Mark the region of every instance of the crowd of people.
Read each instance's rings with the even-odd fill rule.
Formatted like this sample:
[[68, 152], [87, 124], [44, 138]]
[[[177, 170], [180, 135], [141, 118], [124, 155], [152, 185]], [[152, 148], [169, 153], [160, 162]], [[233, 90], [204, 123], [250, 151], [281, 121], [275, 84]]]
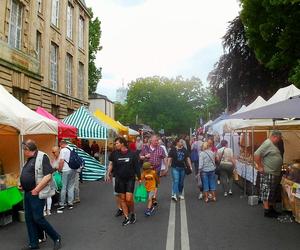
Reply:
[[[172, 178], [171, 199], [175, 202], [184, 199], [184, 182], [185, 176], [191, 173], [193, 168], [197, 187], [199, 191], [198, 199], [203, 199], [205, 203], [217, 201], [216, 191], [217, 183], [221, 184], [224, 197], [232, 195], [233, 176], [236, 166], [236, 161], [232, 151], [226, 140], [222, 140], [216, 145], [212, 136], [196, 135], [190, 142], [189, 137], [181, 137], [170, 140], [153, 134], [149, 137], [137, 138], [133, 145], [129, 145], [127, 140], [123, 137], [117, 137], [114, 141], [114, 149], [110, 154], [106, 177], [107, 182], [112, 180], [117, 207], [116, 217], [124, 216], [123, 226], [136, 223], [136, 216], [134, 202], [134, 194], [136, 182], [140, 185], [144, 184], [147, 194], [147, 203], [144, 212], [146, 216], [152, 216], [159, 202], [159, 188], [161, 177], [171, 173]], [[70, 166], [72, 149], [68, 145], [67, 141], [61, 140], [59, 146], [52, 147], [52, 154], [50, 158], [44, 153], [38, 149], [34, 141], [28, 139], [23, 145], [24, 154], [27, 159], [20, 176], [20, 187], [24, 192], [24, 201], [25, 217], [29, 239], [29, 246], [22, 249], [39, 249], [39, 243], [45, 241], [46, 233], [54, 242], [54, 249], [61, 249], [61, 237], [45, 218], [45, 215], [51, 215], [52, 199], [53, 194], [51, 184], [53, 173], [60, 173], [62, 182], [59, 193], [57, 213], [61, 213], [65, 208], [73, 209], [75, 203], [80, 202], [79, 189], [80, 169], [75, 169]], [[263, 203], [265, 217], [277, 218], [278, 214], [274, 209], [281, 177], [282, 156], [284, 152], [280, 131], [273, 131], [270, 137], [256, 150], [254, 158], [259, 172], [260, 188], [260, 197]], [[100, 150], [95, 140], [88, 151], [96, 158]]]

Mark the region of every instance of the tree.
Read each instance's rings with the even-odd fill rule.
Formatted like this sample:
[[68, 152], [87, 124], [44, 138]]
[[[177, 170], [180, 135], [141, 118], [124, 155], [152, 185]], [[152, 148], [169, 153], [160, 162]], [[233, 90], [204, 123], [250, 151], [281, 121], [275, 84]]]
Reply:
[[91, 8], [89, 8], [89, 12], [91, 16], [89, 24], [89, 53], [88, 84], [89, 88], [88, 89], [89, 94], [93, 93], [96, 91], [97, 85], [102, 76], [102, 72], [101, 74], [102, 68], [100, 67], [98, 68], [95, 63], [96, 56], [97, 52], [101, 50], [103, 46], [100, 46], [101, 30], [101, 21], [100, 21], [97, 16], [94, 20], [93, 17], [93, 13]]
[[117, 104], [116, 109], [116, 118], [125, 123], [135, 123], [137, 117], [140, 122], [147, 124], [157, 131], [162, 128], [169, 134], [174, 133], [184, 133], [188, 132], [190, 127], [197, 125], [201, 115], [205, 119], [208, 112], [207, 110], [215, 106], [208, 106], [206, 102], [207, 98], [207, 90], [204, 88], [200, 79], [193, 77], [190, 79], [184, 79], [180, 77], [173, 79], [162, 77], [149, 77], [147, 78], [140, 78], [130, 84], [128, 92], [127, 103], [124, 105]]
[[208, 79], [213, 92], [213, 93], [219, 97], [223, 106], [226, 107], [226, 99], [227, 95], [226, 91], [226, 87], [228, 87], [229, 110], [235, 110], [243, 104], [248, 104], [254, 100], [258, 95], [262, 95], [264, 98], [268, 98], [278, 87], [287, 82], [287, 73], [283, 70], [270, 70], [264, 67], [256, 58], [255, 54], [248, 44], [243, 24], [239, 16], [230, 22], [226, 33], [223, 38], [223, 43], [224, 53], [216, 64], [214, 69], [209, 74]]
[[279, 69], [287, 72], [289, 76], [289, 80], [299, 86], [300, 86], [300, 9], [299, 0], [241, 0], [242, 5], [241, 18], [245, 28], [250, 47], [254, 49], [257, 59], [265, 65], [268, 69], [275, 70]]

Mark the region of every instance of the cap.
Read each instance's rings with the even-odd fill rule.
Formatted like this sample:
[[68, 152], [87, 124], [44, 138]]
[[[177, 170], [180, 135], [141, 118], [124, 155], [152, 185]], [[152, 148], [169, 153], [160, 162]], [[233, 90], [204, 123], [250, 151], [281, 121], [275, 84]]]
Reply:
[[152, 169], [152, 166], [150, 162], [144, 162], [142, 167], [143, 167], [144, 170], [151, 169]]

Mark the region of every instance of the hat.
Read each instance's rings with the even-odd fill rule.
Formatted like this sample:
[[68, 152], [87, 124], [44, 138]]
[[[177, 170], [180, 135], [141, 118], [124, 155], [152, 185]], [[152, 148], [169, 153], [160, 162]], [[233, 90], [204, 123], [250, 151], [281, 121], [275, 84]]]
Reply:
[[143, 166], [143, 170], [153, 169], [152, 168], [152, 166], [150, 162], [144, 162], [142, 168]]
[[28, 140], [30, 141], [24, 142], [22, 142], [23, 147], [24, 149], [28, 149], [30, 151], [36, 151], [37, 149], [37, 147], [34, 141]]

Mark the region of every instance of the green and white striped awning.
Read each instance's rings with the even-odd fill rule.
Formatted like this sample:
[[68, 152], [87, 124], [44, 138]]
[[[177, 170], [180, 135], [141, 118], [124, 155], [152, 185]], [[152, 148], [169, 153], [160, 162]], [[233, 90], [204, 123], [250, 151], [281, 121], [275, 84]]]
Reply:
[[68, 146], [73, 149], [74, 148], [78, 149], [77, 150], [78, 155], [84, 160], [85, 164], [85, 165], [82, 171], [82, 179], [85, 181], [96, 181], [104, 178], [104, 177], [106, 173], [106, 167], [100, 164], [101, 163], [87, 153], [83, 151], [83, 150], [68, 142]]
[[80, 108], [69, 116], [64, 119], [63, 120], [64, 123], [75, 127], [78, 129], [78, 138], [87, 139], [107, 139], [107, 128], [106, 128], [100, 124], [97, 120], [85, 107], [81, 106]]

